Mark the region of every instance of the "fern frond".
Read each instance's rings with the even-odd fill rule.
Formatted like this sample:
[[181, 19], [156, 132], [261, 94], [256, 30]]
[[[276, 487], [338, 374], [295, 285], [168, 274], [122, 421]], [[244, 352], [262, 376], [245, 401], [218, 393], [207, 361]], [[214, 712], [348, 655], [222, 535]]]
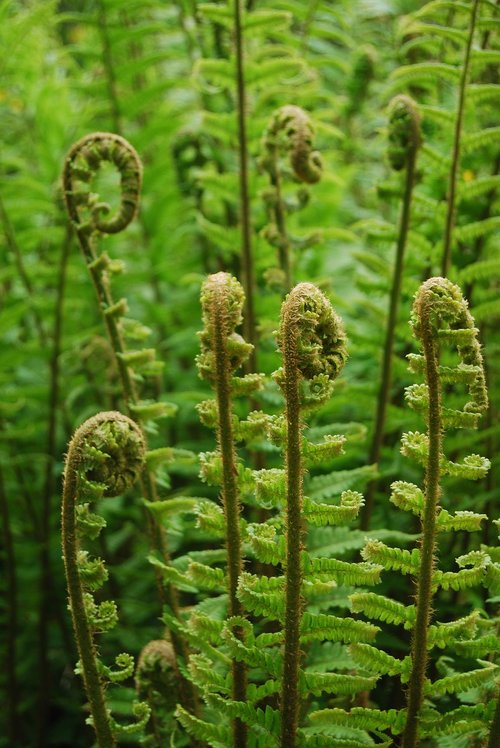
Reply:
[[374, 672], [379, 675], [400, 675], [403, 683], [408, 681], [411, 666], [411, 662], [409, 657], [400, 660], [371, 645], [359, 642], [351, 644], [349, 649], [354, 659], [360, 666], [369, 671]]
[[362, 613], [372, 619], [384, 621], [390, 623], [403, 625], [405, 629], [412, 630], [415, 620], [415, 605], [407, 606], [378, 594], [369, 592], [360, 592], [352, 594], [349, 598], [353, 612]]
[[302, 643], [318, 640], [337, 641], [347, 643], [372, 641], [377, 633], [380, 629], [375, 625], [347, 617], [343, 618], [331, 615], [323, 614], [313, 614], [306, 611], [302, 617], [301, 623], [300, 636]]
[[178, 705], [176, 709], [175, 715], [188, 734], [197, 739], [206, 742], [213, 748], [225, 748], [228, 744], [230, 737], [228, 730], [223, 725], [210, 723], [195, 717], [185, 710], [182, 706]]
[[363, 505], [363, 498], [362, 494], [356, 491], [347, 490], [342, 492], [340, 499], [340, 505], [338, 506], [315, 501], [305, 496], [303, 509], [304, 515], [308, 523], [319, 526], [344, 524], [356, 518], [360, 509]]
[[323, 724], [331, 724], [347, 726], [352, 728], [370, 731], [390, 729], [393, 734], [398, 734], [403, 730], [405, 713], [404, 710], [399, 711], [394, 709], [386, 710], [382, 710], [359, 707], [354, 707], [348, 711], [338, 708], [324, 709], [313, 712], [310, 716], [311, 721]]
[[455, 621], [433, 624], [428, 628], [428, 649], [435, 647], [443, 648], [450, 645], [454, 645], [457, 640], [474, 636], [477, 628], [477, 623], [479, 616], [479, 611], [474, 611], [470, 614]]
[[380, 573], [383, 567], [379, 565], [370, 563], [352, 563], [330, 558], [323, 558], [311, 557], [304, 552], [302, 556], [303, 562], [303, 569], [305, 577], [326, 581], [333, 579], [341, 585], [355, 586], [372, 585], [377, 584], [380, 580]]
[[453, 675], [447, 676], [432, 683], [428, 682], [425, 687], [425, 691], [428, 696], [437, 696], [449, 693], [460, 693], [473, 688], [477, 688], [483, 686], [494, 679], [499, 669], [498, 665], [485, 661], [484, 666], [478, 669], [463, 673], [454, 673]]
[[367, 560], [377, 564], [381, 564], [384, 569], [389, 570], [399, 570], [403, 573], [418, 576], [420, 560], [420, 553], [419, 549], [415, 548], [411, 550], [390, 547], [378, 540], [369, 540], [362, 552], [362, 557]]
[[373, 688], [377, 680], [377, 677], [349, 675], [330, 673], [311, 672], [307, 671], [301, 673], [300, 682], [300, 689], [304, 696], [311, 693], [315, 695], [320, 695], [323, 693], [333, 693], [343, 695], [352, 695]]

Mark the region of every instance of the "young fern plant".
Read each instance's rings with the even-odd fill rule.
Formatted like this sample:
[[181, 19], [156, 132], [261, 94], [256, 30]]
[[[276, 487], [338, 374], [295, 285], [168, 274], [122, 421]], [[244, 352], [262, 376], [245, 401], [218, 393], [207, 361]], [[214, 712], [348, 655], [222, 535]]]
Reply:
[[312, 184], [320, 181], [323, 166], [321, 157], [318, 151], [312, 150], [313, 128], [309, 117], [305, 111], [298, 106], [286, 105], [274, 112], [263, 138], [262, 143], [264, 154], [260, 160], [261, 168], [269, 175], [270, 187], [263, 195], [267, 209], [270, 223], [263, 231], [263, 235], [270, 244], [278, 250], [279, 268], [279, 279], [275, 270], [268, 272], [269, 276], [289, 293], [293, 284], [293, 266], [292, 249], [305, 248], [315, 243], [318, 239], [316, 232], [304, 238], [291, 237], [287, 228], [287, 215], [305, 205], [308, 199], [308, 192], [304, 189], [298, 190], [295, 200], [286, 199], [283, 190], [283, 183], [287, 172], [280, 163], [283, 152], [289, 156], [292, 177], [294, 181], [305, 184]]
[[[303, 506], [304, 457], [302, 439], [302, 408], [323, 403], [331, 395], [333, 383], [343, 368], [347, 354], [345, 334], [339, 319], [322, 293], [311, 284], [303, 283], [295, 287], [283, 304], [277, 342], [283, 357], [283, 368], [275, 375], [285, 397], [286, 467], [286, 521], [285, 602], [284, 655], [281, 707], [282, 722], [281, 748], [296, 748], [299, 710], [300, 629], [303, 606], [301, 586], [303, 581], [302, 554], [304, 537]], [[331, 456], [342, 450], [343, 438], [332, 438], [323, 445]]]
[[[248, 358], [253, 346], [245, 342], [235, 331], [242, 321], [242, 311], [244, 300], [243, 290], [239, 282], [226, 273], [221, 272], [210, 276], [204, 284], [201, 295], [203, 314], [204, 328], [200, 335], [201, 343], [201, 353], [198, 358], [198, 368], [201, 377], [209, 381], [215, 392], [215, 402], [205, 404], [202, 410], [211, 409], [216, 417], [217, 443], [221, 461], [221, 498], [225, 516], [229, 599], [229, 613], [231, 617], [242, 616], [243, 608], [237, 595], [238, 581], [243, 569], [240, 527], [240, 501], [233, 421], [233, 374]], [[235, 659], [232, 663], [232, 700], [246, 702], [246, 664]], [[247, 727], [244, 722], [237, 718], [233, 722], [233, 748], [245, 748]], [[259, 379], [250, 375], [246, 378], [250, 383]], [[236, 634], [241, 636], [242, 632], [237, 629]]]
[[134, 703], [135, 724], [120, 726], [112, 717], [106, 704], [105, 687], [108, 683], [118, 683], [132, 676], [134, 668], [133, 658], [124, 652], [115, 659], [116, 669], [108, 667], [98, 658], [95, 643], [95, 634], [113, 629], [117, 621], [117, 610], [114, 601], [96, 603], [92, 593], [100, 588], [107, 579], [107, 571], [101, 558], [92, 559], [80, 543], [87, 539], [95, 539], [106, 524], [102, 517], [90, 511], [90, 503], [102, 498], [120, 495], [138, 479], [144, 466], [146, 448], [143, 435], [136, 423], [116, 411], [100, 412], [86, 421], [75, 433], [70, 442], [65, 464], [62, 509], [62, 547], [72, 621], [80, 659], [76, 670], [82, 675], [89, 703], [91, 717], [88, 722], [94, 727], [98, 748], [113, 748], [116, 744], [116, 736], [143, 730], [150, 716], [150, 709], [145, 702]]
[[[353, 610], [368, 617], [399, 625], [412, 632], [411, 655], [401, 660], [374, 648], [363, 645], [353, 645], [351, 651], [359, 664], [378, 674], [399, 675], [402, 683], [407, 684], [407, 708], [400, 711], [353, 710], [347, 724], [370, 730], [374, 724], [397, 735], [402, 734], [401, 748], [416, 748], [421, 738], [444, 734], [468, 734], [487, 727], [492, 715], [492, 703], [464, 706], [444, 714], [433, 706], [423, 709], [424, 698], [433, 700], [490, 682], [496, 676], [497, 666], [492, 663], [479, 662], [480, 667], [468, 672], [457, 672], [432, 682], [426, 677], [429, 661], [429, 651], [436, 647], [449, 648], [456, 654], [466, 643], [461, 640], [474, 638], [478, 628], [479, 610], [447, 623], [431, 623], [433, 602], [439, 589], [463, 590], [481, 584], [489, 585], [492, 576], [498, 574], [487, 551], [473, 551], [457, 558], [459, 572], [436, 569], [439, 532], [478, 531], [487, 515], [466, 511], [450, 512], [440, 506], [443, 477], [478, 480], [489, 470], [489, 461], [477, 455], [471, 455], [458, 462], [445, 458], [442, 433], [451, 429], [476, 428], [480, 417], [487, 407], [487, 397], [481, 353], [473, 320], [459, 288], [446, 279], [437, 277], [427, 280], [418, 291], [413, 308], [412, 325], [415, 336], [421, 343], [422, 354], [409, 354], [410, 370], [424, 375], [425, 383], [408, 386], [406, 394], [408, 404], [426, 417], [427, 433], [412, 432], [403, 434], [401, 452], [425, 468], [424, 491], [414, 484], [401, 481], [393, 482], [391, 501], [399, 507], [410, 511], [420, 518], [422, 531], [421, 548], [410, 551], [390, 547], [378, 540], [369, 540], [363, 552], [363, 558], [382, 565], [386, 570], [397, 570], [416, 578], [416, 604], [408, 606], [375, 593], [356, 593], [350, 597]], [[467, 402], [460, 409], [443, 405], [444, 386], [448, 389], [457, 387], [467, 389]], [[458, 354], [458, 361], [441, 363], [449, 346]], [[339, 720], [334, 710], [330, 710], [330, 719]], [[476, 648], [476, 658], [482, 649]]]
[[[72, 146], [65, 160], [63, 174], [63, 187], [67, 211], [74, 228], [92, 279], [118, 369], [123, 399], [129, 416], [135, 420], [143, 430], [155, 431], [154, 421], [172, 415], [175, 410], [170, 403], [141, 400], [137, 383], [144, 377], [158, 374], [162, 368], [162, 362], [157, 361], [155, 350], [151, 348], [129, 350], [126, 343], [127, 334], [133, 339], [142, 338], [150, 332], [137, 322], [126, 318], [127, 308], [126, 299], [114, 300], [111, 287], [112, 274], [123, 270], [123, 263], [111, 259], [106, 252], [99, 253], [99, 239], [102, 234], [115, 234], [121, 232], [131, 223], [138, 209], [143, 166], [134, 148], [123, 138], [112, 133], [94, 133], [84, 137]], [[92, 182], [104, 161], [112, 164], [120, 173], [120, 205], [115, 214], [108, 218], [111, 208], [107, 203], [99, 201], [99, 196], [91, 192]], [[153, 468], [176, 458], [176, 451], [171, 448], [160, 448], [152, 453], [141, 474], [141, 488], [147, 505], [152, 506], [158, 499], [157, 486]], [[166, 564], [170, 562], [166, 534], [162, 526], [153, 522], [148, 515], [151, 546], [158, 549]], [[177, 591], [171, 584], [163, 585], [160, 572], [155, 568], [161, 601], [167, 604], [175, 616], [180, 615]], [[178, 663], [187, 663], [189, 655], [185, 642], [175, 632], [172, 639]], [[196, 697], [189, 683], [181, 678], [181, 702], [195, 709]]]
[[[369, 457], [369, 464], [379, 464], [382, 450], [387, 408], [389, 400], [392, 375], [392, 363], [397, 320], [404, 266], [404, 259], [411, 217], [411, 203], [415, 180], [416, 160], [421, 141], [420, 117], [416, 103], [409, 96], [399, 95], [392, 100], [389, 106], [388, 156], [391, 167], [398, 172], [404, 170], [405, 175], [401, 214], [391, 286], [388, 317], [386, 325], [381, 377], [378, 395], [375, 421]], [[361, 520], [362, 529], [368, 529], [372, 513], [376, 483], [375, 479], [368, 485]]]

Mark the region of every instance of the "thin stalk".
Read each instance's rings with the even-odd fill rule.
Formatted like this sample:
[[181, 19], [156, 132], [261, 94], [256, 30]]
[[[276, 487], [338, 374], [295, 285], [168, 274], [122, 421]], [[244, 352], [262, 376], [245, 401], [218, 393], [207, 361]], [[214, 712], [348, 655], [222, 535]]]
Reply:
[[[92, 279], [118, 369], [123, 398], [128, 415], [143, 428], [142, 419], [133, 411], [140, 401], [136, 384], [123, 356], [126, 351], [124, 339], [117, 318], [113, 312], [115, 305], [111, 292], [108, 275], [99, 264], [99, 258], [95, 250], [96, 237], [93, 231], [89, 232], [89, 226], [81, 221], [73, 195], [73, 160], [81, 147], [86, 147], [80, 143], [75, 145], [66, 159], [63, 177], [63, 185], [69, 217], [73, 224], [90, 274]], [[125, 227], [133, 217], [137, 205], [140, 182], [140, 170], [137, 156], [129, 144], [117, 136], [100, 133], [90, 137], [90, 141], [99, 144], [107, 144], [109, 138], [118, 147], [123, 147], [127, 157], [137, 160], [133, 167], [138, 169], [138, 173], [134, 175], [130, 164], [125, 171], [128, 176], [127, 191], [122, 197], [122, 209], [120, 215], [110, 223], [113, 227], [111, 233], [115, 233]], [[171, 560], [165, 528], [156, 525], [148, 512], [146, 516], [151, 545], [159, 550], [166, 564], [170, 564]], [[175, 617], [180, 618], [178, 592], [173, 585], [163, 583], [160, 570], [155, 570], [156, 581], [161, 603], [166, 603]], [[183, 705], [197, 713], [198, 703], [194, 686], [179, 673], [180, 700]], [[155, 476], [145, 467], [140, 478], [142, 494], [147, 501], [155, 502], [158, 498]], [[187, 663], [189, 658], [189, 650], [183, 637], [172, 631], [171, 636], [176, 658]]]
[[302, 582], [301, 555], [303, 540], [302, 506], [303, 502], [303, 471], [301, 450], [300, 377], [298, 366], [298, 331], [293, 319], [288, 320], [284, 317], [283, 326], [286, 331], [283, 337], [283, 347], [285, 412], [287, 425], [286, 466], [287, 502], [286, 526], [285, 638], [283, 680], [281, 705], [282, 717], [282, 727], [281, 744], [282, 748], [295, 748], [297, 744], [297, 732], [299, 712], [299, 703], [298, 682], [300, 659], [300, 624], [302, 608], [301, 586]]
[[[402, 209], [391, 288], [388, 317], [385, 335], [381, 380], [378, 394], [376, 416], [373, 436], [369, 456], [369, 464], [379, 464], [382, 450], [387, 410], [390, 394], [395, 333], [397, 321], [404, 264], [404, 258], [411, 218], [411, 205], [415, 176], [416, 151], [412, 150], [408, 155], [405, 179], [405, 184]], [[364, 505], [361, 516], [361, 529], [365, 530], [369, 528], [373, 507], [374, 498], [377, 482], [372, 480], [367, 488]]]
[[9, 506], [3, 478], [3, 474], [0, 466], [0, 515], [2, 526], [5, 570], [6, 596], [7, 607], [5, 624], [6, 634], [5, 639], [6, 647], [4, 664], [6, 679], [5, 707], [6, 711], [6, 728], [8, 744], [11, 748], [21, 745], [22, 741], [19, 716], [19, 687], [16, 670], [17, 656], [16, 640], [19, 620], [18, 609], [16, 563], [14, 544], [11, 526]]
[[50, 701], [50, 675], [48, 643], [48, 629], [51, 611], [53, 607], [52, 591], [53, 587], [53, 575], [50, 562], [52, 501], [55, 491], [55, 467], [57, 452], [56, 435], [60, 385], [60, 369], [59, 362], [63, 324], [63, 312], [68, 260], [73, 238], [73, 230], [68, 226], [62, 246], [57, 284], [52, 341], [52, 348], [49, 365], [50, 370], [49, 400], [48, 405], [47, 454], [41, 516], [40, 587], [40, 600], [38, 638], [39, 646], [39, 686], [38, 697], [39, 723], [37, 740], [40, 748], [46, 745], [47, 714]]
[[[240, 505], [233, 429], [232, 424], [232, 403], [229, 354], [227, 348], [227, 311], [224, 298], [219, 295], [214, 299], [213, 310], [214, 349], [216, 377], [215, 382], [218, 416], [218, 438], [222, 461], [222, 494], [226, 524], [226, 541], [228, 557], [229, 597], [229, 610], [231, 616], [241, 616], [243, 612], [237, 593], [238, 580], [243, 568], [242, 563], [240, 529]], [[232, 659], [232, 698], [236, 701], [246, 702], [247, 675], [245, 663]], [[245, 748], [247, 741], [247, 725], [239, 719], [234, 719], [233, 724], [233, 748]]]
[[114, 67], [112, 49], [108, 29], [106, 9], [104, 0], [99, 0], [98, 5], [98, 23], [102, 46], [102, 60], [105, 73], [106, 81], [111, 112], [111, 118], [114, 131], [118, 134], [122, 134], [123, 129], [122, 124], [122, 118], [121, 114]]
[[407, 714], [405, 727], [402, 739], [402, 748], [415, 748], [418, 744], [418, 721], [423, 698], [425, 676], [428, 660], [427, 649], [428, 629], [431, 617], [432, 593], [432, 579], [434, 567], [434, 555], [436, 544], [436, 515], [440, 492], [440, 470], [442, 431], [441, 398], [439, 375], [439, 349], [434, 337], [430, 321], [430, 304], [423, 301], [420, 308], [423, 350], [425, 358], [425, 370], [429, 396], [427, 420], [429, 442], [425, 481], [425, 500], [424, 511], [421, 523], [422, 529], [421, 558], [417, 584], [416, 607], [416, 621], [412, 636], [411, 653], [412, 666], [407, 695]]
[[79, 458], [75, 443], [73, 441], [68, 452], [66, 475], [63, 492], [62, 515], [62, 537], [63, 553], [72, 619], [80, 659], [83, 678], [93, 720], [93, 724], [99, 748], [115, 748], [116, 744], [113, 736], [101, 682], [97, 667], [96, 652], [86, 612], [82, 587], [77, 562], [77, 535], [75, 509], [79, 480], [78, 476]]
[[451, 260], [452, 237], [456, 216], [456, 203], [457, 175], [460, 161], [461, 138], [463, 118], [465, 110], [465, 102], [466, 90], [469, 74], [471, 52], [479, 6], [479, 0], [474, 0], [471, 13], [467, 43], [460, 81], [457, 115], [455, 125], [451, 167], [449, 176], [447, 210], [443, 247], [441, 273], [443, 277], [447, 277], [450, 268]]
[[243, 33], [241, 24], [242, 12], [242, 0], [235, 0], [234, 5], [235, 48], [236, 62], [236, 88], [237, 110], [239, 174], [239, 192], [242, 250], [242, 282], [246, 299], [246, 303], [244, 319], [244, 336], [247, 342], [254, 346], [249, 358], [249, 371], [257, 371], [256, 345], [257, 339], [254, 300], [255, 283], [252, 250], [248, 164], [248, 148], [246, 124], [246, 93], [244, 71]]

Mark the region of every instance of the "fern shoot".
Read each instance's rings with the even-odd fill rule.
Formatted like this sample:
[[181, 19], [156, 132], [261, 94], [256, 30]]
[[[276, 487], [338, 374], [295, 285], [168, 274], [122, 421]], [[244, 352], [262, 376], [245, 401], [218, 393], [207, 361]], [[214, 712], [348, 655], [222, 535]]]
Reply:
[[[123, 138], [111, 133], [95, 133], [84, 137], [71, 148], [64, 162], [63, 187], [68, 215], [75, 229], [96, 293], [118, 369], [123, 398], [128, 414], [144, 428], [144, 424], [172, 414], [172, 407], [167, 402], [141, 401], [137, 385], [138, 377], [156, 374], [162, 369], [154, 349], [127, 350], [122, 321], [127, 311], [127, 303], [125, 299], [114, 302], [111, 287], [112, 274], [122, 270], [122, 263], [113, 260], [104, 252], [98, 253], [99, 234], [115, 234], [125, 229], [137, 214], [142, 176], [142, 166], [136, 150]], [[114, 165], [120, 174], [120, 204], [116, 214], [108, 218], [109, 205], [99, 201], [99, 196], [90, 192], [91, 183], [103, 161]], [[166, 563], [171, 562], [165, 530], [148, 516], [148, 529], [151, 545], [159, 550]], [[180, 615], [177, 591], [172, 584], [164, 585], [159, 571], [155, 569], [160, 600], [167, 603], [175, 615]], [[158, 500], [155, 475], [146, 463], [140, 480], [144, 498], [151, 504]], [[181, 701], [196, 710], [196, 695], [189, 682], [182, 678]], [[186, 642], [174, 632], [172, 640], [178, 659], [187, 662], [189, 655]]]
[[[107, 672], [115, 683], [129, 676], [133, 670], [133, 662], [129, 655], [119, 655], [116, 662], [120, 669], [113, 673], [98, 660], [94, 640], [95, 632], [111, 629], [116, 622], [116, 605], [112, 602], [95, 603], [91, 592], [100, 587], [108, 576], [102, 559], [90, 560], [87, 552], [80, 547], [80, 539], [88, 537], [95, 538], [106, 523], [102, 518], [89, 512], [89, 502], [102, 497], [119, 495], [138, 479], [143, 468], [145, 456], [145, 444], [141, 430], [133, 421], [117, 412], [102, 412], [87, 420], [75, 433], [70, 442], [65, 465], [62, 507], [62, 544], [71, 615], [80, 659], [79, 669], [83, 678], [97, 741], [99, 748], [113, 748], [115, 744], [115, 725], [106, 706], [103, 674]], [[141, 730], [149, 717], [149, 709], [144, 703], [136, 706], [136, 715], [140, 718], [137, 727]]]
[[[476, 424], [480, 415], [488, 407], [481, 353], [472, 318], [459, 289], [444, 278], [431, 278], [422, 285], [416, 297], [412, 322], [415, 335], [421, 342], [423, 353], [423, 366], [426, 384], [424, 388], [410, 388], [407, 399], [411, 405], [426, 412], [428, 432], [424, 440], [417, 434], [408, 434], [403, 440], [403, 449], [425, 463], [425, 489], [422, 514], [422, 540], [417, 580], [416, 617], [411, 649], [411, 668], [407, 700], [408, 707], [401, 748], [415, 748], [418, 744], [418, 723], [424, 695], [424, 688], [428, 657], [427, 652], [435, 570], [437, 512], [441, 490], [441, 478], [443, 474], [469, 474], [467, 467], [450, 463], [443, 457], [442, 438], [443, 428], [447, 426], [464, 427], [471, 423]], [[442, 407], [442, 371], [440, 367], [440, 348], [443, 343], [456, 341], [460, 362], [456, 375], [456, 381], [463, 381], [461, 367], [472, 367], [472, 372], [468, 380], [469, 400], [462, 411], [451, 411]], [[478, 477], [487, 471], [486, 461], [478, 462]]]
[[[242, 323], [242, 309], [244, 302], [243, 290], [240, 284], [228, 274], [223, 272], [210, 276], [204, 284], [201, 295], [203, 314], [204, 328], [200, 336], [202, 349], [198, 361], [199, 375], [209, 380], [216, 393], [217, 437], [222, 463], [222, 487], [221, 494], [226, 526], [226, 542], [228, 558], [229, 593], [229, 610], [231, 618], [241, 616], [243, 611], [237, 595], [238, 581], [243, 569], [242, 562], [240, 527], [240, 501], [237, 474], [235, 443], [232, 419], [232, 374], [250, 355], [252, 345], [245, 343], [234, 331]], [[244, 663], [235, 659], [232, 664], [232, 694], [235, 701], [246, 702], [246, 667]], [[236, 717], [233, 724], [234, 748], [243, 748], [246, 744], [246, 724]]]
[[300, 628], [303, 604], [301, 594], [302, 577], [301, 560], [304, 533], [303, 502], [304, 460], [301, 435], [303, 426], [300, 413], [305, 405], [326, 400], [331, 393], [334, 381], [342, 369], [347, 355], [345, 335], [340, 321], [324, 295], [313, 284], [301, 283], [292, 290], [282, 305], [278, 342], [283, 358], [283, 369], [276, 374], [285, 399], [286, 437], [286, 529], [284, 663], [281, 705], [282, 719], [281, 748], [296, 748], [299, 709]]
[[[389, 107], [389, 145], [388, 154], [391, 167], [396, 171], [405, 170], [405, 182], [395, 260], [392, 277], [389, 305], [389, 311], [386, 326], [381, 378], [377, 401], [375, 422], [369, 457], [369, 464], [378, 464], [380, 460], [384, 435], [387, 407], [389, 399], [392, 375], [392, 362], [396, 327], [404, 265], [404, 258], [411, 217], [411, 205], [415, 176], [417, 154], [421, 143], [420, 117], [416, 103], [408, 96], [399, 95], [392, 100]], [[369, 527], [373, 506], [376, 483], [374, 479], [368, 486], [361, 516], [361, 528], [365, 530]]]
[[[293, 240], [289, 235], [286, 224], [287, 214], [293, 208], [286, 203], [283, 191], [283, 171], [280, 165], [280, 154], [283, 149], [289, 156], [293, 179], [304, 184], [315, 184], [322, 176], [322, 161], [319, 152], [312, 149], [313, 130], [309, 117], [299, 106], [287, 105], [274, 112], [262, 141], [264, 152], [261, 162], [262, 168], [268, 173], [271, 187], [265, 194], [265, 198], [271, 222], [264, 230], [264, 235], [269, 242], [278, 249], [279, 261], [279, 268], [283, 277], [283, 285], [286, 292], [290, 291], [293, 284], [293, 275], [291, 251]], [[307, 195], [302, 191], [297, 194], [299, 208], [307, 199]], [[283, 144], [283, 134], [285, 139]]]

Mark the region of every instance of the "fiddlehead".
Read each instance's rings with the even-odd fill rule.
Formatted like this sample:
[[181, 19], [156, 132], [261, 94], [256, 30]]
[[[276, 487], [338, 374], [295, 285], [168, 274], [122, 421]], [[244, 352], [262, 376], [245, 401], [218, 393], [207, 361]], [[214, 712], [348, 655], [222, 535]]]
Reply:
[[[112, 133], [94, 133], [83, 138], [71, 148], [65, 160], [63, 172], [63, 187], [68, 214], [75, 228], [86, 263], [94, 285], [118, 369], [123, 397], [128, 415], [141, 424], [171, 415], [176, 409], [166, 402], [141, 401], [137, 384], [143, 376], [154, 375], [161, 371], [162, 363], [156, 360], [155, 349], [127, 350], [124, 317], [127, 312], [126, 298], [115, 302], [111, 288], [111, 275], [121, 268], [121, 263], [110, 259], [106, 253], [98, 254], [98, 238], [101, 233], [116, 233], [126, 228], [137, 212], [142, 171], [141, 162], [134, 148], [123, 138]], [[110, 211], [110, 207], [90, 191], [91, 182], [101, 164], [106, 161], [115, 166], [120, 174], [121, 186], [119, 208], [114, 216], [104, 218]], [[148, 516], [150, 544], [157, 548], [166, 562], [171, 562], [164, 527], [154, 525], [152, 518]], [[164, 585], [159, 570], [155, 570], [161, 602], [167, 602], [174, 614], [178, 615], [178, 602], [176, 589], [170, 584]], [[153, 472], [146, 468], [141, 477], [143, 495], [150, 504], [157, 500], [157, 484]], [[179, 660], [187, 661], [189, 653], [184, 642], [177, 634], [173, 634], [172, 641]], [[195, 709], [196, 697], [187, 681], [182, 681], [181, 700]], [[132, 330], [138, 324], [131, 320], [127, 320]]]
[[417, 151], [421, 143], [421, 118], [416, 104], [412, 98], [405, 95], [398, 95], [391, 100], [389, 107], [388, 146], [388, 158], [391, 166], [396, 172], [408, 167], [410, 160], [414, 160]]
[[[418, 729], [419, 715], [423, 700], [432, 599], [434, 586], [441, 579], [433, 567], [436, 548], [437, 513], [441, 491], [441, 478], [443, 474], [471, 477], [482, 477], [488, 469], [487, 461], [481, 458], [473, 460], [478, 471], [471, 473], [468, 457], [462, 464], [449, 462], [444, 456], [442, 446], [442, 428], [476, 426], [479, 415], [487, 409], [487, 397], [481, 353], [473, 320], [459, 288], [445, 278], [431, 278], [422, 285], [415, 298], [412, 320], [413, 333], [421, 341], [423, 356], [411, 356], [411, 368], [423, 371], [426, 384], [408, 387], [407, 400], [410, 405], [426, 414], [428, 433], [423, 440], [421, 434], [408, 434], [403, 437], [403, 453], [414, 456], [425, 464], [425, 492], [422, 513], [422, 539], [417, 587], [416, 618], [412, 639], [411, 658], [412, 663], [408, 692], [408, 708], [402, 744], [403, 748], [414, 748], [418, 743]], [[462, 410], [450, 410], [442, 406], [442, 382], [465, 383], [469, 398]], [[460, 363], [456, 368], [440, 366], [440, 347], [447, 343], [456, 346]]]
[[[285, 638], [282, 703], [282, 727], [281, 744], [283, 748], [296, 747], [299, 709], [300, 628], [302, 607], [301, 588], [302, 581], [301, 554], [303, 543], [303, 489], [304, 467], [301, 438], [302, 427], [301, 410], [302, 406], [325, 401], [330, 395], [334, 381], [341, 371], [347, 356], [345, 334], [341, 323], [325, 296], [313, 284], [301, 283], [294, 288], [282, 305], [278, 342], [283, 358], [283, 368], [276, 375], [285, 398], [286, 434], [286, 517]], [[342, 443], [331, 446], [338, 452]]]
[[[387, 408], [389, 399], [392, 375], [392, 362], [396, 327], [404, 265], [404, 260], [411, 215], [411, 206], [415, 176], [416, 158], [421, 142], [421, 121], [417, 106], [409, 96], [401, 95], [394, 97], [389, 106], [388, 149], [388, 158], [391, 166], [396, 172], [405, 169], [405, 185], [392, 280], [383, 356], [381, 378], [377, 401], [374, 430], [370, 449], [369, 464], [379, 464], [381, 456]], [[366, 499], [362, 514], [361, 525], [362, 529], [368, 529], [372, 511], [376, 485], [376, 481], [372, 481], [367, 488]]]
[[[101, 413], [87, 420], [75, 433], [70, 442], [65, 466], [62, 508], [62, 544], [70, 607], [80, 660], [78, 669], [83, 678], [99, 748], [110, 748], [115, 745], [115, 734], [118, 728], [112, 719], [106, 706], [104, 694], [104, 678], [116, 683], [132, 674], [133, 664], [129, 655], [119, 655], [116, 661], [117, 672], [105, 667], [98, 659], [94, 643], [94, 633], [111, 628], [116, 622], [116, 606], [111, 602], [95, 603], [92, 594], [107, 579], [107, 572], [101, 559], [90, 560], [87, 552], [80, 548], [80, 539], [97, 536], [105, 523], [99, 516], [89, 512], [89, 502], [102, 497], [118, 495], [135, 483], [141, 473], [145, 457], [145, 442], [140, 428], [127, 417], [115, 411]], [[137, 704], [136, 713], [139, 717], [138, 729], [142, 729], [149, 716], [149, 709]]]
[[271, 223], [264, 229], [264, 235], [271, 245], [278, 249], [280, 269], [284, 277], [285, 290], [290, 290], [292, 283], [292, 276], [290, 252], [294, 246], [303, 247], [313, 244], [317, 239], [317, 233], [303, 239], [295, 239], [289, 235], [286, 224], [287, 213], [305, 205], [308, 195], [304, 190], [298, 191], [296, 205], [286, 202], [282, 187], [284, 171], [280, 163], [280, 156], [285, 153], [289, 158], [293, 179], [300, 183], [313, 184], [320, 180], [323, 166], [320, 153], [313, 149], [313, 128], [309, 117], [305, 111], [295, 105], [286, 105], [277, 110], [273, 115], [263, 138], [262, 143], [264, 153], [260, 163], [263, 170], [268, 173], [271, 187], [264, 196]]
[[[115, 134], [103, 132], [87, 135], [73, 145], [66, 158], [64, 166], [63, 181], [64, 194], [68, 213], [78, 233], [92, 234], [98, 232], [109, 234], [117, 233], [125, 229], [137, 214], [142, 178], [142, 164], [136, 151], [125, 139]], [[90, 190], [90, 183], [103, 162], [108, 162], [114, 165], [120, 173], [120, 206], [115, 216], [104, 218], [111, 210], [108, 204], [99, 200]]]
[[[234, 447], [235, 439], [232, 417], [232, 374], [248, 359], [253, 347], [245, 342], [235, 331], [237, 326], [241, 324], [244, 299], [243, 289], [237, 280], [226, 273], [220, 272], [209, 277], [204, 284], [201, 297], [204, 327], [200, 334], [201, 352], [197, 360], [200, 375], [211, 383], [216, 395], [215, 411], [218, 446], [222, 463], [221, 496], [225, 515], [229, 586], [229, 616], [242, 616], [242, 607], [237, 595], [238, 581], [242, 571], [242, 562], [240, 528], [240, 501], [236, 452]], [[232, 696], [235, 701], [246, 702], [246, 665], [235, 658], [232, 663], [233, 682], [232, 687]], [[234, 748], [241, 748], [246, 745], [246, 726], [242, 720], [235, 718], [233, 724]]]

